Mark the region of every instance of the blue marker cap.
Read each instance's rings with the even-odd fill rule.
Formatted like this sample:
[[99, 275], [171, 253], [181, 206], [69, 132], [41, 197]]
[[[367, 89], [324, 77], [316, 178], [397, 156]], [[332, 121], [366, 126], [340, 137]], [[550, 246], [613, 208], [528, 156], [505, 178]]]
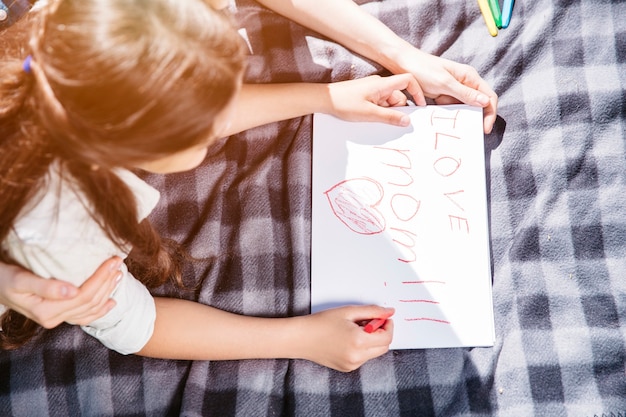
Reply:
[[514, 0], [504, 0], [502, 10], [502, 18], [501, 22], [502, 28], [507, 28], [509, 25], [512, 13], [512, 11], [514, 4]]

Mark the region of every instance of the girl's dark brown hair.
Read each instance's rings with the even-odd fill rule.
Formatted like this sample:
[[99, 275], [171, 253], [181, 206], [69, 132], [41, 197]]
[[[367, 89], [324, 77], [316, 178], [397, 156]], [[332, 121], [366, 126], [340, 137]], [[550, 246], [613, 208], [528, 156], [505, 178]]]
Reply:
[[[139, 164], [205, 143], [211, 135], [214, 117], [230, 102], [238, 88], [244, 68], [244, 53], [241, 40], [227, 14], [212, 9], [206, 0], [52, 0], [44, 7], [2, 33], [0, 39], [0, 75], [0, 242], [6, 238], [16, 217], [45, 181], [51, 163], [58, 160], [66, 180], [72, 182], [87, 197], [93, 217], [119, 246], [130, 244], [133, 249], [127, 261], [136, 277], [149, 287], [159, 286], [170, 278], [181, 281], [181, 254], [177, 245], [160, 238], [147, 220], [138, 224], [135, 198], [129, 189], [111, 170], [117, 167], [131, 169]], [[11, 309], [1, 317], [0, 348], [9, 349], [23, 345], [40, 329], [36, 324]], [[23, 62], [28, 54], [33, 58], [30, 72], [23, 71]], [[0, 252], [0, 262], [15, 263], [6, 253]]]

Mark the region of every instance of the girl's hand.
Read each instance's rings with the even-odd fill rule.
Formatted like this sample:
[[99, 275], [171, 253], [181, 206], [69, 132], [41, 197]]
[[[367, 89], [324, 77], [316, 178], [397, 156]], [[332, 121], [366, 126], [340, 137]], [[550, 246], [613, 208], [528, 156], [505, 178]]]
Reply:
[[53, 328], [63, 322], [68, 322], [73, 324], [86, 325], [103, 316], [114, 307], [115, 303], [110, 297], [121, 275], [119, 268], [122, 259], [112, 258], [101, 265], [95, 273], [79, 288], [62, 281], [41, 278], [22, 268], [12, 265], [0, 264], [0, 303], [18, 312], [36, 322], [45, 328]]
[[408, 97], [401, 90], [407, 90], [413, 97], [418, 105], [424, 105], [425, 101], [422, 90], [412, 74], [401, 74], [388, 77], [382, 77], [375, 75], [358, 79], [328, 84], [328, 89], [330, 101], [327, 113], [348, 121], [361, 121], [382, 122], [400, 126], [407, 126], [411, 123], [409, 117], [403, 113], [389, 108], [395, 106], [406, 106]]
[[[369, 360], [387, 352], [393, 336], [393, 322], [389, 317], [394, 313], [394, 309], [375, 306], [348, 306], [326, 310], [307, 316], [301, 317], [306, 326], [301, 329], [301, 344], [299, 348], [302, 353], [299, 357], [310, 360], [324, 366], [345, 372], [355, 370]], [[372, 333], [367, 333], [360, 323], [375, 318], [383, 318], [388, 319], [385, 325]]]

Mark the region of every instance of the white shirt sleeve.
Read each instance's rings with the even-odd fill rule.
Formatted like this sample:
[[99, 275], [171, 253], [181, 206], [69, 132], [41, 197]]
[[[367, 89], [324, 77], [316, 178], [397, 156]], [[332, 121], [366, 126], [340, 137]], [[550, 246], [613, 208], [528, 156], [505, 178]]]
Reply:
[[109, 313], [86, 326], [82, 326], [83, 331], [100, 340], [105, 346], [122, 354], [129, 354], [136, 353], [144, 347], [151, 337], [154, 329], [154, 324], [156, 317], [156, 310], [154, 300], [146, 287], [133, 277], [123, 263], [122, 268], [124, 275], [113, 294], [112, 298], [116, 301], [116, 305]]
[[[45, 278], [56, 278], [80, 286], [106, 260], [115, 255], [126, 259], [128, 248], [121, 249], [114, 244], [100, 227], [91, 217], [77, 193], [57, 176], [52, 168], [49, 182], [45, 192], [36, 199], [36, 203], [20, 216], [2, 246], [16, 261], [36, 274]], [[151, 337], [156, 317], [154, 299], [144, 285], [129, 273], [125, 265], [122, 265], [123, 278], [111, 295], [117, 305], [103, 317], [81, 328], [89, 334], [97, 338], [106, 346], [123, 354], [137, 353]], [[126, 182], [137, 196], [141, 221], [152, 209], [158, 200], [158, 192], [130, 172], [124, 172], [120, 177]]]

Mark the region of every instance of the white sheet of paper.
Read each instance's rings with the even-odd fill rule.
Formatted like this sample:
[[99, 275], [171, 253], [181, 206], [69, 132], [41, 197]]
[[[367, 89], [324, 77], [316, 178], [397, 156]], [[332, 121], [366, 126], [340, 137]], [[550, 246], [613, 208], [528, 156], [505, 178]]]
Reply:
[[406, 128], [377, 123], [351, 123], [323, 114], [314, 115], [312, 206], [312, 264], [311, 303], [313, 312], [348, 304], [375, 304], [395, 307], [393, 349], [428, 348], [474, 346], [492, 346], [495, 338], [492, 299], [482, 109], [463, 105], [398, 108], [411, 116], [411, 126]]

